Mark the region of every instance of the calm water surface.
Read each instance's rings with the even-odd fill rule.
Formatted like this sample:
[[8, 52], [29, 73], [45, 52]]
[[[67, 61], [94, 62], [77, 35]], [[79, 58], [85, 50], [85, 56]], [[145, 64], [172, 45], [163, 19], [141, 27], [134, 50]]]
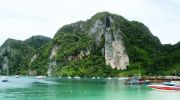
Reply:
[[43, 79], [37, 79], [33, 77], [21, 77], [17, 79], [13, 77], [9, 77], [9, 81], [4, 83], [0, 81], [0, 100], [180, 100], [180, 92], [170, 91], [163, 91], [153, 90], [149, 88], [145, 85], [125, 85], [123, 84], [124, 80], [112, 79], [111, 80], [105, 79], [99, 79], [95, 80], [89, 79], [80, 79], [80, 80], [61, 78], [52, 78], [54, 77], [48, 78], [50, 77]]

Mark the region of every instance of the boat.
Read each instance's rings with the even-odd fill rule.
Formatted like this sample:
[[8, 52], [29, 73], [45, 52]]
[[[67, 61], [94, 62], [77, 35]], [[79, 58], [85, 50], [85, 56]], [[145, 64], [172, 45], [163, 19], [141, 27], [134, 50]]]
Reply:
[[15, 75], [15, 78], [19, 78], [19, 75]]
[[107, 79], [109, 80], [113, 78], [109, 77]]
[[2, 77], [2, 82], [7, 82], [8, 80], [8, 78], [6, 77]]
[[100, 79], [100, 77], [97, 77], [97, 79]]
[[73, 77], [69, 76], [66, 78], [70, 79]]
[[144, 80], [140, 78], [136, 77], [132, 77], [128, 79], [125, 81], [125, 84], [149, 84], [151, 82], [148, 80]]
[[180, 81], [171, 81], [169, 82], [164, 82], [164, 85], [171, 86], [179, 85], [180, 83]]
[[36, 76], [37, 79], [43, 79], [45, 77], [43, 76]]
[[92, 77], [92, 79], [96, 79], [96, 77]]
[[153, 88], [151, 89], [164, 90], [169, 90], [180, 91], [180, 85], [171, 86], [165, 85], [150, 85], [147, 87]]
[[75, 76], [74, 79], [82, 79], [78, 76]]

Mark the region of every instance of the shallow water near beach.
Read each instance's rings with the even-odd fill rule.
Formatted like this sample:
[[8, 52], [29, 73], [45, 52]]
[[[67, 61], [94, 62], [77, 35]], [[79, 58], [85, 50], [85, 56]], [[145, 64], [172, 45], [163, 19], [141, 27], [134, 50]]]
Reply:
[[149, 88], [145, 85], [124, 85], [124, 80], [112, 79], [71, 79], [63, 78], [47, 77], [43, 79], [37, 79], [34, 77], [19, 77], [21, 78], [8, 77], [9, 82], [0, 82], [0, 100], [180, 100], [180, 92], [174, 91], [162, 91], [154, 90]]

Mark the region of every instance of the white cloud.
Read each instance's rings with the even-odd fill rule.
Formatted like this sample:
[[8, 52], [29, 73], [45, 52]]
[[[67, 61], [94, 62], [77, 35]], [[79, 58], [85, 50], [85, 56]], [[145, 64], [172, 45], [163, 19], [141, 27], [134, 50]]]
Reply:
[[37, 35], [39, 34], [51, 37], [53, 37], [56, 32], [61, 26], [74, 22], [81, 20], [85, 20], [88, 19], [96, 13], [102, 11], [107, 11], [121, 15], [130, 20], [136, 20], [142, 22], [149, 27], [153, 34], [159, 37], [162, 43], [176, 43], [179, 39], [180, 35], [178, 34], [180, 30], [179, 26], [180, 22], [179, 17], [180, 19], [180, 12], [179, 14], [180, 6], [179, 8], [180, 2], [177, 0], [137, 0], [80, 0], [0, 0], [0, 45], [8, 38], [20, 39], [23, 40], [33, 35]]

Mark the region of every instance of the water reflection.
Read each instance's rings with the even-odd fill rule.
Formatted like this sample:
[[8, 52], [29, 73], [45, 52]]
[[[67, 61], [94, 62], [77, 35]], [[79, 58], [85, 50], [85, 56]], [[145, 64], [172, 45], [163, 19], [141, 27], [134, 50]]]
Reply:
[[9, 80], [11, 80], [6, 83], [0, 82], [0, 100], [62, 100], [113, 100], [180, 100], [180, 92], [168, 92], [152, 90], [144, 85], [124, 85], [124, 81], [123, 80], [111, 79], [94, 79], [96, 80], [88, 79], [80, 79], [80, 80], [61, 78], [53, 78], [37, 79], [33, 77], [21, 77], [19, 79], [13, 78], [9, 78]]

